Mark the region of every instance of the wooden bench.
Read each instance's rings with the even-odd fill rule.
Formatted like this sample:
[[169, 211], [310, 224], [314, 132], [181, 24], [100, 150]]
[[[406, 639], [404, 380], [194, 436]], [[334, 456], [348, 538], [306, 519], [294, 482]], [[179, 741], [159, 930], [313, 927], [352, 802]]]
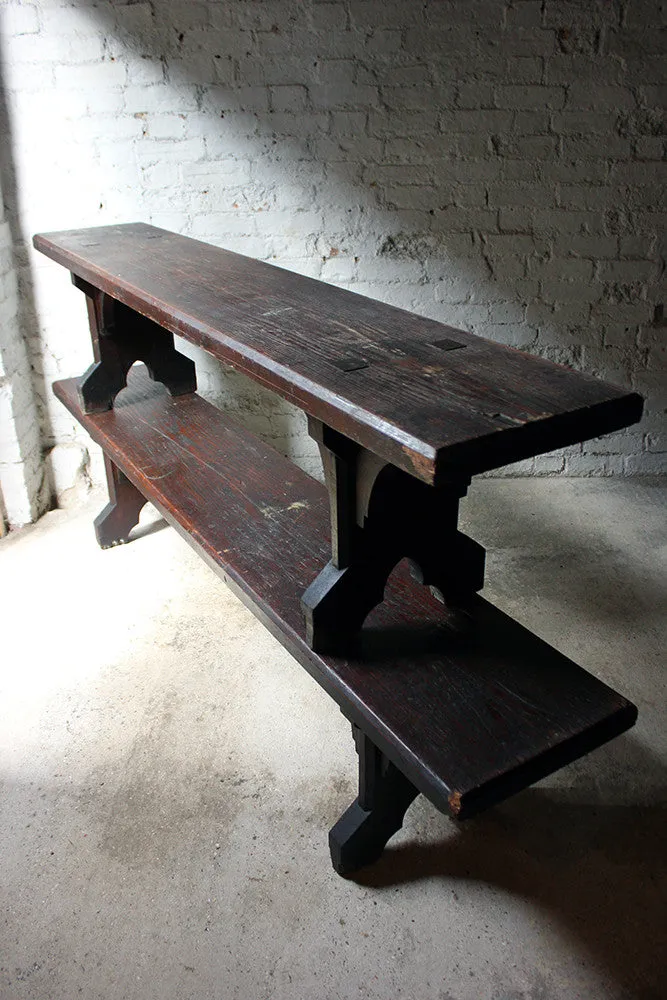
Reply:
[[[82, 378], [56, 382], [54, 392], [104, 450], [111, 501], [96, 521], [97, 538], [103, 547], [126, 539], [146, 499], [152, 502], [336, 701], [352, 724], [359, 757], [359, 796], [329, 832], [335, 870], [345, 874], [377, 859], [419, 791], [451, 816], [464, 819], [543, 777], [632, 726], [637, 714], [633, 705], [478, 596], [483, 583], [484, 550], [457, 530], [458, 505], [472, 474], [628, 425], [641, 417], [642, 398], [597, 380], [311, 279], [148, 226], [136, 224], [37, 236], [35, 246], [67, 267], [87, 296], [95, 363]], [[197, 344], [303, 408], [324, 458], [325, 488], [196, 394], [193, 363], [175, 350], [173, 333]]]

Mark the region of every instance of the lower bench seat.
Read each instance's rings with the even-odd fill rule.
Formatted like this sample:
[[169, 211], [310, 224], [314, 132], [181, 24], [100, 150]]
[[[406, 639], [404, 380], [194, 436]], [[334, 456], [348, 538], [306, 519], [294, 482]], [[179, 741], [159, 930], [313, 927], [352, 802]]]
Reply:
[[54, 392], [121, 471], [202, 556], [339, 705], [345, 714], [413, 785], [443, 811], [462, 820], [517, 791], [612, 738], [635, 723], [636, 709], [632, 704], [483, 599], [474, 598], [474, 631], [463, 639], [446, 627], [444, 606], [400, 568], [389, 580], [386, 601], [368, 617], [356, 654], [338, 657], [317, 654], [306, 642], [300, 596], [330, 556], [328, 499], [325, 488], [195, 393], [173, 398], [135, 365], [128, 385], [109, 412], [85, 415], [80, 406], [75, 378], [55, 383]]

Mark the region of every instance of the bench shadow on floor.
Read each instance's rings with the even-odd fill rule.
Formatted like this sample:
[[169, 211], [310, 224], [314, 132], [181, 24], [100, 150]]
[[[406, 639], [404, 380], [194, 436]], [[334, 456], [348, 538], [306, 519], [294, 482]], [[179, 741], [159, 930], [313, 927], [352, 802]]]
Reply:
[[[388, 846], [379, 862], [353, 876], [360, 885], [379, 888], [439, 879], [449, 901], [458, 884], [474, 882], [518, 899], [543, 912], [577, 949], [606, 971], [625, 994], [645, 1000], [663, 1000], [667, 995], [667, 803], [667, 768], [635, 733], [627, 733], [539, 785], [528, 789], [475, 819], [455, 826], [440, 816], [442, 837], [428, 842], [407, 841]], [[527, 613], [516, 616], [537, 632], [550, 559], [556, 572], [546, 595], [551, 604], [562, 607], [564, 618], [590, 621], [591, 636], [609, 633], [612, 649], [628, 626], [636, 636], [637, 655], [628, 674], [630, 691], [618, 684], [622, 694], [640, 693], [640, 724], [643, 717], [642, 701], [655, 699], [651, 681], [656, 665], [639, 625], [650, 630], [659, 622], [667, 602], [667, 593], [654, 571], [642, 576], [644, 549], [629, 566], [612, 527], [608, 547], [605, 526], [583, 516], [577, 524], [555, 523], [547, 502], [534, 512], [504, 496], [501, 487], [474, 509], [465, 529], [475, 537], [475, 518], [491, 500], [496, 527], [491, 527], [487, 544], [499, 546], [501, 574], [487, 572], [491, 599], [511, 612], [515, 598]], [[540, 546], [532, 560], [517, 547], [520, 537], [534, 538], [538, 525]], [[428, 805], [419, 799], [412, 810], [423, 810], [412, 829], [434, 828]], [[582, 542], [589, 533], [601, 543], [593, 552]], [[517, 572], [503, 573], [513, 556], [520, 560]], [[403, 836], [410, 838], [410, 813]], [[511, 525], [511, 537], [505, 537], [505, 524]]]
[[[603, 481], [608, 507], [599, 513], [590, 497], [571, 495], [563, 509], [561, 484], [524, 496], [506, 488], [525, 481], [492, 479], [474, 482], [463, 515], [463, 530], [488, 547], [490, 562], [495, 558], [495, 565], [487, 565], [484, 595], [507, 611], [506, 602], [519, 602], [537, 610], [546, 599], [569, 615], [584, 616], [593, 628], [609, 626], [616, 630], [652, 619], [664, 620], [667, 609], [667, 580], [656, 555], [667, 542], [662, 512], [666, 496], [663, 480], [647, 478], [620, 482]], [[630, 539], [622, 536], [618, 522], [644, 527], [642, 519], [648, 512], [652, 524], [644, 537]], [[641, 500], [632, 494], [633, 488], [644, 490]], [[521, 619], [524, 624], [535, 630], [535, 625]], [[582, 489], [580, 481], [569, 481]], [[526, 479], [525, 488], [533, 485]]]
[[[658, 1000], [667, 996], [667, 881], [667, 774], [663, 766], [631, 736], [625, 735], [596, 753], [607, 755], [602, 767], [609, 773], [607, 792], [601, 789], [593, 766], [576, 765], [578, 784], [571, 787], [533, 787], [474, 820], [459, 825], [438, 842], [389, 845], [379, 863], [355, 874], [354, 881], [367, 887], [380, 888], [427, 880], [442, 880], [443, 892], [456, 897], [456, 883], [476, 882], [522, 900], [546, 914], [578, 950], [588, 952], [595, 964], [606, 968], [619, 986], [644, 1000]], [[613, 778], [620, 771], [637, 777], [637, 800], [646, 784], [654, 789], [635, 805], [631, 790], [617, 791], [614, 803]]]

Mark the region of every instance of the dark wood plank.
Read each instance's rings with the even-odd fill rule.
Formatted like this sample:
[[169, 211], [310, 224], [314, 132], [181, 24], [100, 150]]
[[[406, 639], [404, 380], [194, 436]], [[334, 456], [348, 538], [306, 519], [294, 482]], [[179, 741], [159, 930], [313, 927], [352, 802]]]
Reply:
[[629, 702], [482, 599], [475, 599], [476, 631], [464, 641], [456, 640], [443, 624], [443, 606], [401, 571], [390, 578], [385, 603], [373, 612], [364, 628], [360, 651], [353, 657], [327, 657], [313, 652], [306, 643], [299, 598], [329, 554], [327, 497], [324, 488], [197, 395], [172, 398], [136, 367], [131, 372], [130, 386], [119, 395], [114, 410], [85, 416], [78, 401], [76, 379], [55, 383], [54, 392], [118, 467], [183, 535], [409, 780], [440, 808], [463, 818], [533, 782], [633, 725], [637, 711]]
[[140, 223], [35, 236], [35, 246], [87, 282], [251, 376], [317, 418], [393, 464], [430, 483], [470, 475], [621, 428], [641, 418], [642, 397], [586, 375], [327, 284]]

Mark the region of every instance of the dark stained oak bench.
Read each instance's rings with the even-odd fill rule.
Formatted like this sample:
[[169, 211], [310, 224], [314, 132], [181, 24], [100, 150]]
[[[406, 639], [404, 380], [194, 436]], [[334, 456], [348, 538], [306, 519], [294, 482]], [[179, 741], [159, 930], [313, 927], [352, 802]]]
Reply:
[[[147, 499], [173, 524], [334, 699], [352, 723], [359, 757], [359, 796], [329, 833], [332, 861], [343, 874], [376, 860], [419, 791], [448, 814], [463, 820], [561, 767], [633, 725], [636, 707], [481, 598], [485, 550], [457, 530], [458, 505], [473, 474], [627, 425], [641, 417], [642, 398], [606, 383], [302, 276], [147, 226], [138, 224], [36, 236], [35, 246], [67, 267], [87, 297], [96, 362], [83, 377], [55, 383], [55, 393], [104, 451], [111, 502], [96, 521], [97, 538], [103, 547], [126, 539]], [[325, 488], [196, 394], [194, 365], [175, 349], [173, 333], [197, 344], [303, 408], [325, 461]]]

